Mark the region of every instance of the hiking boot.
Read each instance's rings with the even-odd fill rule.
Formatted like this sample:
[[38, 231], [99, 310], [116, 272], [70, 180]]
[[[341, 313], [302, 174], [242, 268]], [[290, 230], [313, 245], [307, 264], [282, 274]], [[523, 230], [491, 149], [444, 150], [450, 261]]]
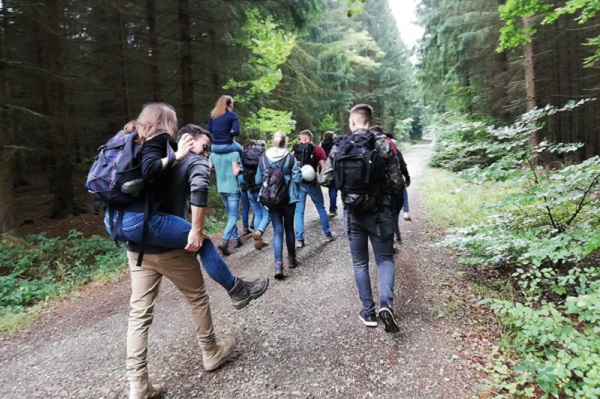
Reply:
[[404, 212], [403, 215], [403, 219], [407, 221], [411, 221], [412, 220], [408, 212]]
[[214, 370], [221, 366], [224, 362], [228, 360], [235, 346], [235, 338], [232, 336], [227, 336], [217, 343], [215, 339], [211, 344], [205, 344], [201, 345], [203, 354], [203, 365], [206, 371], [210, 371]]
[[402, 239], [401, 236], [399, 236], [395, 238], [395, 242], [400, 243], [402, 243]]
[[242, 240], [243, 239], [239, 238], [235, 240], [234, 241], [233, 247], [235, 248], [238, 248], [242, 246], [243, 244]]
[[263, 233], [262, 231], [258, 230], [253, 233], [253, 238], [255, 242], [254, 246], [257, 250], [261, 250], [265, 247], [269, 245], [269, 244], [262, 239]]
[[331, 233], [325, 235], [326, 240], [329, 241], [334, 241], [337, 237], [333, 232], [329, 232]]
[[385, 331], [389, 333], [395, 333], [399, 332], [399, 326], [397, 321], [392, 310], [391, 306], [386, 304], [382, 304], [378, 312], [378, 316], [383, 322], [385, 327]]
[[153, 399], [158, 398], [162, 396], [163, 390], [160, 385], [154, 385], [149, 382], [147, 373], [142, 375], [134, 377], [128, 377], [130, 385], [129, 399]]
[[239, 310], [247, 306], [249, 302], [262, 296], [267, 290], [269, 283], [268, 277], [260, 277], [252, 281], [246, 281], [240, 278], [237, 278], [233, 288], [227, 293], [230, 295], [234, 308]]
[[288, 264], [290, 269], [298, 267], [299, 263], [296, 258], [297, 257], [288, 257]]
[[296, 244], [296, 248], [298, 249], [306, 247], [305, 246], [305, 241], [303, 240], [297, 240]]
[[250, 235], [251, 233], [250, 229], [248, 228], [243, 228], [243, 235]]
[[283, 269], [283, 262], [276, 262], [275, 264], [274, 271], [274, 275], [275, 279], [279, 279], [280, 280], [284, 278]]
[[231, 253], [228, 248], [228, 241], [222, 240], [218, 246], [216, 247], [220, 250], [221, 250], [223, 256], [229, 256]]
[[376, 314], [374, 310], [370, 311], [367, 311], [363, 309], [359, 314], [359, 318], [363, 323], [366, 327], [374, 328], [378, 326], [377, 318]]

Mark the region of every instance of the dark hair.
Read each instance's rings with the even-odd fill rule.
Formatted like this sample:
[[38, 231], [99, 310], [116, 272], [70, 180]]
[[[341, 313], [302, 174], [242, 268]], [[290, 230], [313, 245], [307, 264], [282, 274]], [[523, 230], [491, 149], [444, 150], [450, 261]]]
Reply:
[[326, 131], [323, 136], [323, 140], [333, 140], [335, 135], [332, 131]]
[[386, 137], [390, 139], [393, 139], [394, 137], [393, 133], [385, 133]]
[[177, 133], [177, 141], [179, 141], [184, 134], [190, 134], [195, 141], [199, 136], [204, 135], [208, 137], [211, 145], [213, 141], [213, 136], [209, 131], [204, 129], [197, 125], [192, 124], [188, 124], [181, 128]]
[[350, 110], [350, 114], [355, 116], [354, 117], [356, 118], [363, 123], [367, 124], [371, 123], [373, 110], [371, 106], [367, 104], [359, 104], [355, 106]]
[[372, 126], [369, 128], [371, 131], [383, 134], [384, 133], [382, 128], [380, 127], [382, 126], [376, 125], [374, 126]]
[[252, 139], [249, 139], [244, 142], [243, 149], [246, 150], [256, 145], [257, 143], [256, 141]]

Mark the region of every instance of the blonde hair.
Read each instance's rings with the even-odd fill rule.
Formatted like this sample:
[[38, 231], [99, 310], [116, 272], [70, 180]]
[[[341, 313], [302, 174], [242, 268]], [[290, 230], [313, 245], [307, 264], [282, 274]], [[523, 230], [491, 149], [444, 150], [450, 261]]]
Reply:
[[144, 104], [141, 112], [138, 117], [135, 124], [139, 137], [139, 139], [142, 143], [161, 133], [168, 133], [173, 139], [177, 131], [177, 117], [174, 109], [170, 104], [155, 102]]
[[272, 140], [272, 146], [276, 148], [285, 148], [287, 145], [287, 137], [284, 132], [278, 131], [274, 133]]
[[234, 106], [233, 105], [234, 101], [232, 97], [228, 95], [222, 95], [217, 101], [215, 105], [215, 106], [211, 112], [211, 118], [218, 118], [224, 115], [229, 108]]
[[312, 143], [313, 137], [313, 135], [311, 131], [309, 130], [304, 130], [300, 132], [299, 131], [299, 136], [303, 136], [302, 135], [309, 137], [309, 138]]

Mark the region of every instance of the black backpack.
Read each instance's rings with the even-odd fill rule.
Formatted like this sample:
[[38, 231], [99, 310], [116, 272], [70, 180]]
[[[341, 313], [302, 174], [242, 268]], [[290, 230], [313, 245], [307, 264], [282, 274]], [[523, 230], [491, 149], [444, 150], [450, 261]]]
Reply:
[[299, 163], [299, 167], [306, 165], [310, 165], [316, 170], [317, 166], [317, 162], [316, 162], [314, 145], [311, 143], [301, 143], [295, 145], [293, 151], [294, 151], [294, 155], [296, 159]]
[[258, 167], [260, 158], [264, 152], [264, 148], [255, 146], [247, 149], [244, 153], [242, 158], [243, 174], [243, 179], [240, 185], [243, 190], [253, 192], [259, 190], [260, 186], [256, 184], [255, 180], [256, 174]]
[[333, 164], [335, 185], [341, 192], [344, 205], [349, 212], [356, 215], [374, 210], [382, 202], [384, 185], [385, 161], [379, 154], [375, 147], [376, 139], [375, 135], [369, 132], [337, 137], [336, 142], [337, 149], [333, 159]]
[[289, 203], [289, 187], [285, 179], [285, 174], [283, 170], [287, 162], [291, 170], [294, 160], [288, 153], [282, 160], [266, 165], [269, 161], [267, 157], [263, 156], [259, 166], [262, 172], [265, 176], [259, 193], [259, 202], [269, 210], [273, 210]]

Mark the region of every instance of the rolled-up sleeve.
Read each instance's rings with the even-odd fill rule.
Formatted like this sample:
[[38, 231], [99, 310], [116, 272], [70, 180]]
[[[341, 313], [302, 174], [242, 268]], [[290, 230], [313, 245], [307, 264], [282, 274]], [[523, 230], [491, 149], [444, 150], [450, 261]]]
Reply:
[[208, 195], [210, 183], [210, 170], [207, 158], [199, 158], [190, 165], [188, 176], [189, 176], [190, 192], [190, 205], [198, 207], [206, 207], [208, 204]]

